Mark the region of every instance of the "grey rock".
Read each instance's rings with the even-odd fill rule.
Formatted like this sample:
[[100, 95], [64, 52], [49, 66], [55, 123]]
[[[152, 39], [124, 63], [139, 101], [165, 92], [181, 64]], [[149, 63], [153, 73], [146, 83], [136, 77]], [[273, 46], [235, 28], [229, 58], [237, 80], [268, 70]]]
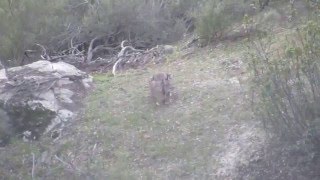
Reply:
[[13, 134], [11, 134], [6, 132], [2, 133], [8, 124], [14, 129], [10, 132], [15, 132], [18, 134], [23, 134], [23, 138], [31, 140], [37, 139], [46, 132], [46, 133], [53, 130], [57, 127], [62, 128], [59, 125], [70, 121], [75, 118], [77, 113], [82, 105], [81, 100], [84, 96], [87, 90], [91, 89], [92, 85], [92, 78], [72, 65], [62, 62], [53, 63], [48, 61], [38, 61], [31, 64], [7, 69], [7, 74], [4, 70], [0, 70], [0, 106], [4, 113], [0, 113], [0, 118], [2, 118], [0, 122], [0, 143]]
[[174, 46], [169, 45], [165, 45], [163, 46], [164, 50], [164, 53], [167, 54], [173, 54], [175, 50]]
[[64, 110], [59, 110], [58, 112], [58, 116], [62, 122], [63, 121], [66, 122], [72, 120], [74, 116], [74, 113], [66, 109], [62, 109]]

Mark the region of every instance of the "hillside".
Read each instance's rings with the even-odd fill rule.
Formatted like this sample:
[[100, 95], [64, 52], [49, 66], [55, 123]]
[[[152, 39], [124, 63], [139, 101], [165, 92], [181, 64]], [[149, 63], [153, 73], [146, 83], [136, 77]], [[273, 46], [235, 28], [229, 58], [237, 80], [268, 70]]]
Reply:
[[[319, 145], [320, 129], [319, 118], [320, 102], [319, 39], [320, 41], [319, 4], [314, 5], [315, 15], [308, 17], [307, 6], [301, 2], [295, 4], [296, 8], [280, 1], [268, 1], [264, 4], [259, 4], [261, 9], [228, 1], [226, 6], [219, 6], [220, 1], [212, 1], [212, 9], [204, 7], [195, 1], [183, 10], [184, 4], [180, 4], [186, 18], [188, 9], [197, 4], [203, 13], [195, 23], [197, 29], [192, 33], [187, 33], [176, 23], [180, 35], [184, 37], [178, 41], [170, 36], [176, 36], [170, 26], [179, 15], [169, 1], [146, 1], [145, 5], [133, 1], [132, 7], [152, 7], [165, 15], [161, 18], [168, 20], [166, 12], [170, 10], [170, 21], [143, 21], [150, 29], [151, 36], [144, 34], [144, 30], [130, 18], [140, 21], [144, 17], [134, 9], [131, 13], [138, 14], [135, 18], [129, 13], [124, 15], [131, 17], [122, 23], [137, 31], [133, 38], [133, 44], [123, 47], [124, 42], [122, 38], [131, 38], [131, 33], [118, 33], [101, 36], [90, 34], [95, 27], [81, 21], [81, 27], [90, 27], [75, 38], [83, 49], [73, 46], [73, 38], [61, 41], [68, 48], [70, 39], [71, 49], [61, 56], [74, 58], [60, 61], [76, 61], [88, 66], [87, 71], [93, 78], [94, 89], [78, 95], [85, 98], [80, 116], [70, 122], [62, 123], [61, 128], [44, 135], [37, 141], [29, 140], [25, 142], [17, 135], [13, 137], [8, 145], [0, 148], [0, 179], [170, 179], [215, 179], [219, 180], [240, 179], [318, 179], [320, 170]], [[174, 100], [168, 104], [159, 106], [151, 101], [148, 81], [157, 72], [165, 72], [171, 74], [174, 91]], [[161, 31], [162, 41], [175, 47], [173, 53], [165, 54], [164, 59], [159, 54], [157, 62], [147, 59], [157, 52], [149, 51], [151, 47], [157, 47], [157, 31]], [[139, 38], [142, 33], [147, 43], [132, 53], [115, 74], [111, 69], [126, 55], [119, 56], [124, 48], [139, 48]], [[96, 6], [89, 6], [83, 17], [94, 22], [103, 10], [96, 1], [92, 3]], [[242, 7], [244, 12], [256, 11], [251, 15], [235, 12], [233, 21], [224, 15], [235, 11], [235, 7]], [[122, 4], [105, 3], [104, 6], [110, 8], [116, 7], [122, 10], [131, 9], [131, 5], [122, 9]], [[44, 47], [38, 55], [42, 57], [48, 53]], [[165, 2], [167, 6], [155, 7], [154, 2], [160, 3]], [[108, 32], [118, 28], [116, 20]], [[146, 12], [153, 15], [155, 19], [159, 17], [151, 10]], [[91, 14], [91, 8], [96, 8], [99, 12]], [[303, 15], [294, 18], [296, 10]], [[65, 4], [56, 4], [56, 11]], [[93, 15], [93, 19], [87, 18], [87, 13]], [[154, 27], [161, 27], [166, 25], [163, 31]], [[56, 50], [58, 45], [54, 44], [51, 50]], [[101, 33], [100, 23], [96, 32]], [[96, 53], [103, 48], [108, 51]], [[43, 62], [52, 61], [51, 56]], [[56, 57], [60, 57], [59, 53], [53, 53]], [[194, 38], [198, 32], [201, 36]], [[98, 63], [91, 69], [90, 65]], [[115, 9], [111, 14], [118, 13]], [[99, 65], [99, 60], [105, 63]]]
[[[131, 70], [114, 77], [109, 74], [93, 74], [96, 88], [92, 94], [88, 97], [85, 110], [84, 119], [77, 121], [74, 126], [69, 126], [60, 139], [55, 142], [51, 142], [45, 138], [39, 142], [29, 143], [16, 142], [6, 147], [6, 151], [1, 151], [1, 177], [19, 179], [23, 177], [31, 177], [33, 155], [38, 163], [34, 167], [34, 176], [51, 179], [79, 178], [83, 177], [101, 179], [105, 178], [118, 179], [147, 179], [151, 178], [162, 179], [217, 179], [228, 179], [234, 177], [238, 166], [249, 161], [261, 148], [264, 140], [264, 136], [257, 121], [254, 121], [250, 106], [250, 98], [247, 90], [245, 69], [244, 62], [245, 48], [242, 41], [234, 43], [226, 42], [213, 47], [196, 49], [186, 57], [180, 47], [183, 43], [178, 44], [178, 50], [172, 55], [168, 57], [167, 63], [160, 65], [152, 65], [142, 70]], [[178, 96], [176, 101], [165, 107], [157, 107], [150, 102], [147, 82], [154, 72], [167, 72], [172, 74], [175, 90]]]

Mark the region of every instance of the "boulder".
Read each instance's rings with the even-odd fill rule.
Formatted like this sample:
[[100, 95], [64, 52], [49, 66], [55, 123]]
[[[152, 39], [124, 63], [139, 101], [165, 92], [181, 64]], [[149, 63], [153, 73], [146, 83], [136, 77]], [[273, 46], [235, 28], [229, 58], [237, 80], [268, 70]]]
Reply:
[[9, 118], [7, 114], [4, 110], [0, 108], [0, 147], [3, 146], [8, 143], [9, 139], [12, 134], [12, 131], [9, 131], [12, 129], [9, 123], [10, 122]]
[[6, 70], [0, 70], [0, 142], [6, 142], [9, 136], [20, 134], [25, 139], [38, 139], [42, 134], [47, 133], [69, 121], [73, 120], [80, 111], [82, 105], [81, 101], [87, 92], [92, 86], [92, 78], [84, 72], [69, 64], [61, 62], [38, 61], [28, 65], [11, 68]]

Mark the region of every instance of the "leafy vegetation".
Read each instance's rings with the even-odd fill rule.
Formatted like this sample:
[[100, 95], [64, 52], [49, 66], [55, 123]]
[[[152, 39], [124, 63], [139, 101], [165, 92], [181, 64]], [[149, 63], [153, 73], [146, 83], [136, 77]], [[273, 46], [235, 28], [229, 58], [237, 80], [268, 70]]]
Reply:
[[[267, 147], [265, 152], [265, 157], [263, 161], [253, 163], [248, 167], [241, 170], [243, 175], [250, 171], [252, 175], [259, 179], [268, 177], [268, 179], [287, 179], [302, 178], [313, 179], [319, 170], [319, 165], [320, 131], [320, 117], [319, 113], [320, 103], [319, 74], [320, 46], [320, 32], [319, 11], [310, 11], [309, 16], [303, 18], [304, 23], [286, 33], [279, 39], [279, 36], [261, 34], [259, 38], [251, 39], [250, 49], [255, 49], [249, 56], [250, 61], [249, 65], [252, 72], [252, 89], [253, 97], [256, 97], [254, 105], [257, 119], [261, 119], [265, 128], [270, 136], [270, 143]], [[313, 7], [317, 7], [316, 3]]]
[[319, 87], [319, 56], [320, 24], [317, 18], [315, 20], [311, 20], [297, 30], [285, 36], [283, 40], [286, 44], [281, 44], [279, 49], [279, 39], [274, 39], [272, 35], [266, 38], [261, 38], [252, 42], [252, 47], [257, 52], [251, 55], [251, 59], [250, 66], [253, 71], [253, 86], [255, 91], [259, 93], [258, 97], [261, 98], [256, 106], [259, 113], [262, 117], [265, 127], [280, 135], [288, 137], [301, 137], [316, 131], [318, 118], [320, 90]]
[[[8, 64], [18, 65], [16, 60], [20, 60], [23, 58], [25, 50], [30, 49], [37, 43], [54, 46], [58, 46], [58, 42], [57, 36], [62, 35], [67, 24], [65, 20], [60, 15], [65, 13], [63, 6], [64, 0], [52, 1], [41, 1], [41, 2], [34, 0], [29, 1], [25, 0], [19, 1], [4, 1], [0, 1], [0, 21], [1, 25], [0, 30], [0, 39], [1, 43], [0, 48], [0, 59]], [[5, 61], [9, 60], [9, 62]]]
[[201, 39], [201, 44], [206, 45], [212, 41], [221, 39], [235, 22], [240, 22], [243, 17], [246, 13], [249, 13], [250, 9], [249, 5], [251, 1], [246, 2], [237, 2], [229, 0], [225, 1], [213, 0], [215, 1], [207, 1], [201, 9], [196, 14], [196, 29], [200, 39]]

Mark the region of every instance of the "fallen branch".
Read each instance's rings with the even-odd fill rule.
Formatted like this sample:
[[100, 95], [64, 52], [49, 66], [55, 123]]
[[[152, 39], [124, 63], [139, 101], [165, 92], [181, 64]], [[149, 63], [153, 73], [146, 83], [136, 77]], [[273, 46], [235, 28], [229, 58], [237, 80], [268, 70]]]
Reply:
[[136, 49], [131, 46], [126, 46], [123, 44], [129, 41], [125, 40], [121, 42], [121, 50], [118, 54], [118, 56], [117, 54], [118, 59], [114, 65], [112, 70], [112, 74], [115, 76], [116, 75], [116, 71], [119, 63], [123, 61], [125, 56], [129, 55], [128, 52], [130, 51], [134, 53], [137, 52], [145, 52], [144, 50], [140, 50]]
[[118, 59], [114, 65], [112, 69], [112, 73], [114, 77], [116, 75], [116, 71], [119, 63], [123, 60], [123, 57], [122, 57], [118, 58]]
[[90, 62], [92, 60], [93, 54], [92, 50], [94, 42], [98, 39], [98, 37], [94, 37], [96, 38], [92, 39], [88, 48], [87, 59], [86, 57], [86, 62]]
[[39, 44], [36, 43], [35, 45], [39, 46], [42, 50], [43, 55], [42, 53], [41, 58], [45, 60], [50, 60], [51, 59], [49, 55], [47, 54], [47, 50], [46, 49], [43, 45]]
[[73, 165], [74, 164], [68, 163], [66, 162], [61, 159], [56, 155], [55, 154], [55, 158], [64, 165], [77, 171], [81, 173], [82, 173], [82, 171]]
[[95, 53], [100, 50], [106, 50], [115, 52], [118, 47], [113, 47], [115, 48], [109, 47], [104, 46], [106, 45], [102, 45], [96, 46], [94, 49], [93, 46], [94, 42], [98, 39], [100, 38], [98, 37], [94, 37], [96, 38], [92, 39], [88, 48], [88, 51], [87, 55], [86, 62], [91, 62], [94, 54]]
[[33, 152], [32, 154], [33, 161], [32, 166], [32, 175], [31, 173], [32, 177], [32, 180], [34, 180], [34, 176], [35, 164], [35, 155]]
[[57, 56], [52, 56], [50, 60], [48, 61], [52, 62], [58, 59], [67, 58], [77, 57], [80, 56], [80, 57], [83, 56], [83, 52], [82, 51], [77, 54], [72, 54]]
[[92, 50], [92, 52], [93, 54], [100, 50], [104, 50], [113, 51], [115, 52], [118, 47], [113, 48], [104, 46], [105, 45], [100, 45], [96, 47]]

